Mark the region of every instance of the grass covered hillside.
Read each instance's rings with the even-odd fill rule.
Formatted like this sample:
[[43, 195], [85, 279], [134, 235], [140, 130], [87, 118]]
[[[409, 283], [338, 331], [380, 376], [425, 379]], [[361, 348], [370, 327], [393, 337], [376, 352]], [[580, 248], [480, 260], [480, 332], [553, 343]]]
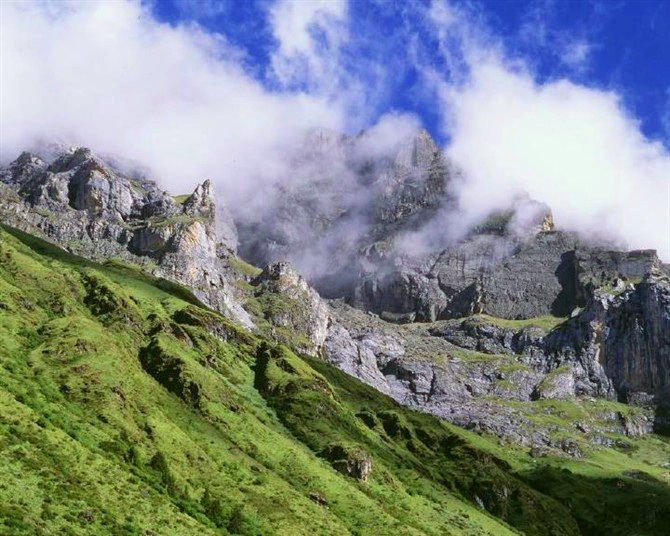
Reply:
[[435, 418], [405, 409], [367, 386], [316, 359], [303, 357], [259, 334], [249, 334], [200, 304], [186, 289], [119, 263], [94, 264], [17, 230], [0, 230], [0, 534], [109, 535], [485, 535], [666, 534], [670, 523], [670, 444], [659, 435], [629, 441], [626, 449], [593, 451], [585, 460], [528, 457], [527, 452], [460, 430]]

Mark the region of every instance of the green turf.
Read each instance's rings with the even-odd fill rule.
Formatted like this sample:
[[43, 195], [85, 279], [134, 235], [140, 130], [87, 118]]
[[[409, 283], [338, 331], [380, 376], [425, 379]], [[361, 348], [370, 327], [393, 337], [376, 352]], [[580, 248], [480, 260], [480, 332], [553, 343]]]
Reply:
[[[246, 535], [580, 534], [664, 534], [670, 506], [664, 461], [670, 450], [662, 438], [655, 436], [635, 441], [631, 452], [599, 451], [583, 462], [561, 459], [531, 460], [523, 449], [503, 448], [493, 440], [460, 430], [428, 415], [413, 412], [319, 360], [301, 357], [286, 347], [244, 331], [198, 302], [187, 289], [114, 261], [99, 266], [24, 233], [0, 231], [0, 534], [145, 535], [237, 534]], [[366, 482], [350, 475], [346, 466], [361, 459], [371, 460], [372, 471]]]
[[483, 314], [473, 315], [473, 318], [478, 319], [484, 322], [491, 323], [504, 328], [517, 330], [526, 327], [533, 326], [538, 327], [546, 331], [549, 331], [565, 321], [567, 319], [563, 317], [556, 317], [551, 315], [547, 315], [526, 319], [520, 319], [516, 320], [512, 319], [506, 319]]
[[181, 194], [173, 197], [174, 201], [178, 204], [183, 205], [189, 198], [193, 194]]

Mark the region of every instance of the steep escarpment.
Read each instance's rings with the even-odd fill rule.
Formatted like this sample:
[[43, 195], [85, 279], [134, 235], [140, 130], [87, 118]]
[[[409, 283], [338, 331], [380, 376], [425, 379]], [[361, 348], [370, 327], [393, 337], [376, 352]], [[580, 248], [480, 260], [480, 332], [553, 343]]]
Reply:
[[230, 262], [236, 246], [235, 231], [222, 208], [217, 215], [211, 182], [206, 181], [199, 185], [192, 194], [175, 198], [141, 175], [129, 176], [85, 148], [75, 147], [65, 150], [49, 164], [32, 153], [23, 153], [1, 173], [0, 212], [5, 223], [55, 241], [72, 252], [98, 261], [115, 257], [139, 264], [159, 275], [188, 285], [201, 300], [248, 326], [252, 325], [251, 319], [240, 305], [231, 274]]
[[[525, 196], [458, 233], [449, 228], [458, 212], [451, 189], [459, 174], [426, 133], [420, 131], [385, 153], [366, 154], [364, 133], [355, 138], [314, 131], [293, 162], [298, 180], [284, 186], [264, 209], [233, 223], [207, 180], [188, 195], [173, 197], [146, 178], [82, 148], [63, 149], [50, 161], [25, 152], [0, 173], [0, 213], [7, 228], [0, 233], [0, 329], [8, 350], [2, 360], [3, 438], [17, 448], [3, 453], [11, 470], [3, 523], [17, 534], [54, 530], [104, 533], [233, 534], [628, 534], [662, 534], [668, 522], [667, 408], [670, 396], [670, 275], [653, 250], [624, 252], [556, 228], [549, 207]], [[118, 490], [96, 480], [90, 465], [114, 476]], [[60, 507], [54, 508], [44, 493], [21, 491], [34, 488], [57, 490]], [[236, 256], [239, 229], [239, 251], [249, 260], [269, 263], [259, 269]], [[54, 470], [50, 477], [33, 471], [42, 464]]]
[[[129, 176], [84, 148], [67, 149], [49, 163], [26, 152], [2, 172], [0, 208], [9, 224], [51, 238], [69, 250], [97, 260], [117, 257], [139, 264], [157, 275], [188, 285], [200, 300], [247, 326], [254, 327], [309, 354], [318, 355], [405, 404], [445, 417], [463, 426], [497, 434], [527, 445], [557, 446], [545, 429], [537, 436], [525, 433], [528, 418], [511, 418], [517, 411], [502, 402], [595, 397], [611, 400], [644, 401], [640, 415], [648, 421], [633, 428], [646, 432], [663, 425], [651, 409], [668, 398], [667, 273], [653, 251], [616, 252], [590, 243], [578, 235], [555, 230], [550, 208], [526, 197], [518, 197], [509, 210], [492, 214], [451, 246], [410, 252], [402, 245], [409, 231], [418, 231], [438, 213], [453, 210], [448, 184], [458, 174], [423, 130], [396, 147], [394, 154], [371, 157], [361, 150], [366, 138], [349, 138], [326, 132], [312, 132], [295, 163], [301, 179], [275, 198], [273, 217], [257, 222], [241, 221], [241, 249], [263, 259], [299, 256], [322, 244], [331, 247], [331, 269], [311, 275], [313, 284], [323, 292], [341, 294], [347, 303], [369, 313], [362, 316], [342, 303], [327, 304], [303, 277], [285, 262], [270, 264], [261, 272], [235, 258], [235, 225], [214, 200], [211, 182], [201, 183], [191, 195], [174, 198], [140, 175]], [[364, 184], [366, 195], [352, 215], [349, 196]], [[339, 232], [355, 221], [364, 222], [348, 243]], [[622, 430], [619, 417], [610, 419], [612, 430]], [[299, 170], [323, 173], [317, 181]], [[426, 326], [412, 326], [415, 321], [431, 323]]]
[[545, 350], [559, 362], [575, 359], [583, 363], [598, 363], [598, 370], [584, 371], [584, 383], [588, 383], [590, 377], [596, 394], [615, 396], [622, 400], [630, 400], [667, 403], [669, 395], [668, 359], [670, 355], [669, 325], [670, 313], [670, 277], [656, 266], [639, 283], [626, 285], [620, 281], [617, 287], [597, 290], [584, 308], [563, 326], [550, 334], [545, 343]]
[[[425, 132], [418, 132], [387, 154], [360, 160], [359, 139], [324, 133], [306, 141], [302, 164], [314, 172], [331, 171], [297, 187], [285, 186], [276, 201], [282, 212], [271, 220], [277, 229], [293, 229], [285, 238], [265, 234], [262, 227], [255, 226], [253, 241], [246, 242], [258, 259], [289, 257], [307, 268], [309, 282], [323, 295], [344, 300], [331, 303], [326, 340], [312, 344], [330, 362], [403, 403], [436, 414], [462, 425], [526, 444], [579, 452], [570, 446], [564, 449], [541, 422], [536, 435], [527, 431], [535, 400], [570, 400], [580, 404], [590, 398], [637, 402], [634, 426], [613, 412], [601, 430], [636, 430], [644, 434], [664, 427], [664, 419], [653, 408], [667, 403], [667, 270], [652, 250], [622, 252], [584, 236], [557, 229], [549, 206], [521, 195], [507, 209], [491, 214], [459, 236], [446, 227], [443, 233], [451, 239], [435, 240], [440, 232], [430, 227], [458, 223], [449, 214], [459, 214], [450, 190], [459, 172], [437, 149]], [[591, 444], [613, 444], [614, 439], [573, 429], [569, 431]], [[341, 207], [328, 215], [319, 211], [322, 189], [337, 197], [337, 203], [324, 203], [326, 208]], [[362, 196], [352, 216], [342, 184]], [[294, 319], [306, 334], [310, 307], [302, 307]], [[323, 313], [311, 325], [324, 326]], [[510, 402], [528, 404], [522, 412]], [[325, 257], [329, 263], [325, 269], [318, 264]], [[341, 229], [352, 231], [342, 241]]]
[[310, 280], [323, 295], [336, 296], [347, 291], [357, 276], [351, 267], [359, 262], [360, 251], [379, 241], [386, 241], [404, 231], [419, 228], [449, 200], [447, 184], [456, 172], [426, 131], [421, 130], [392, 144], [391, 150], [380, 151], [365, 131], [353, 138], [322, 129], [309, 133], [290, 155], [290, 177], [268, 188], [262, 197], [263, 209], [250, 211], [241, 206], [234, 212], [239, 232], [240, 252], [243, 257], [260, 266], [276, 261], [289, 260]]
[[[0, 525], [3, 534], [79, 533], [84, 534], [236, 534], [240, 535], [309, 534], [517, 534], [578, 534], [578, 519], [548, 494], [537, 492], [511, 462], [502, 460], [492, 444], [475, 445], [472, 438], [432, 417], [416, 414], [322, 362], [301, 357], [268, 339], [251, 335], [222, 316], [188, 300], [185, 288], [163, 289], [160, 280], [118, 263], [94, 264], [24, 233], [0, 231], [0, 335], [5, 345], [0, 360], [0, 469], [2, 473]], [[631, 478], [622, 477], [641, 495], [646, 489]], [[657, 524], [637, 524], [653, 532]], [[659, 508], [659, 525], [666, 511]]]

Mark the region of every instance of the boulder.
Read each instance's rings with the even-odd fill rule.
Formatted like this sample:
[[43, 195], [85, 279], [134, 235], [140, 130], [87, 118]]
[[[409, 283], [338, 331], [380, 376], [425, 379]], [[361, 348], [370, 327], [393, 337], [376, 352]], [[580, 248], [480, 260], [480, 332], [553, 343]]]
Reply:
[[334, 469], [341, 473], [366, 483], [372, 473], [373, 465], [371, 456], [362, 448], [356, 445], [347, 445], [335, 443], [327, 446], [321, 453], [321, 456], [330, 462]]

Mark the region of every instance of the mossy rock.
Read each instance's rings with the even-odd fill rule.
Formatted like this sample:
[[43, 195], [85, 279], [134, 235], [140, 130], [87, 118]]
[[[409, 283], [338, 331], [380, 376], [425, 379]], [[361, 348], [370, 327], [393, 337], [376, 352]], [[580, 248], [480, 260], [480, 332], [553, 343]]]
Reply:
[[173, 314], [173, 320], [177, 323], [183, 325], [194, 326], [202, 328], [214, 335], [221, 341], [239, 340], [242, 336], [239, 330], [235, 328], [219, 315], [198, 307], [190, 306], [179, 310]]
[[85, 272], [82, 276], [82, 281], [86, 290], [86, 294], [83, 301], [94, 316], [99, 317], [105, 324], [118, 323], [122, 323], [136, 326], [141, 324], [140, 316], [135, 306], [130, 303], [130, 300], [121, 295], [120, 291], [113, 288], [113, 284], [100, 276]]
[[368, 428], [373, 429], [378, 425], [377, 419], [373, 412], [368, 410], [364, 410], [356, 413], [356, 417], [358, 417]]
[[320, 454], [325, 459], [339, 472], [363, 482], [367, 482], [372, 472], [373, 465], [372, 458], [366, 450], [357, 445], [350, 445], [339, 443], [334, 443], [325, 447]]
[[405, 419], [403, 419], [396, 411], [384, 411], [378, 413], [377, 416], [383, 427], [387, 435], [391, 438], [397, 439], [400, 438], [408, 440], [412, 438], [412, 433]]
[[190, 406], [199, 407], [201, 402], [202, 390], [199, 384], [191, 378], [188, 372], [186, 362], [167, 344], [168, 336], [158, 336], [153, 338], [147, 346], [141, 349], [139, 357], [143, 368], [167, 390], [175, 394]]

